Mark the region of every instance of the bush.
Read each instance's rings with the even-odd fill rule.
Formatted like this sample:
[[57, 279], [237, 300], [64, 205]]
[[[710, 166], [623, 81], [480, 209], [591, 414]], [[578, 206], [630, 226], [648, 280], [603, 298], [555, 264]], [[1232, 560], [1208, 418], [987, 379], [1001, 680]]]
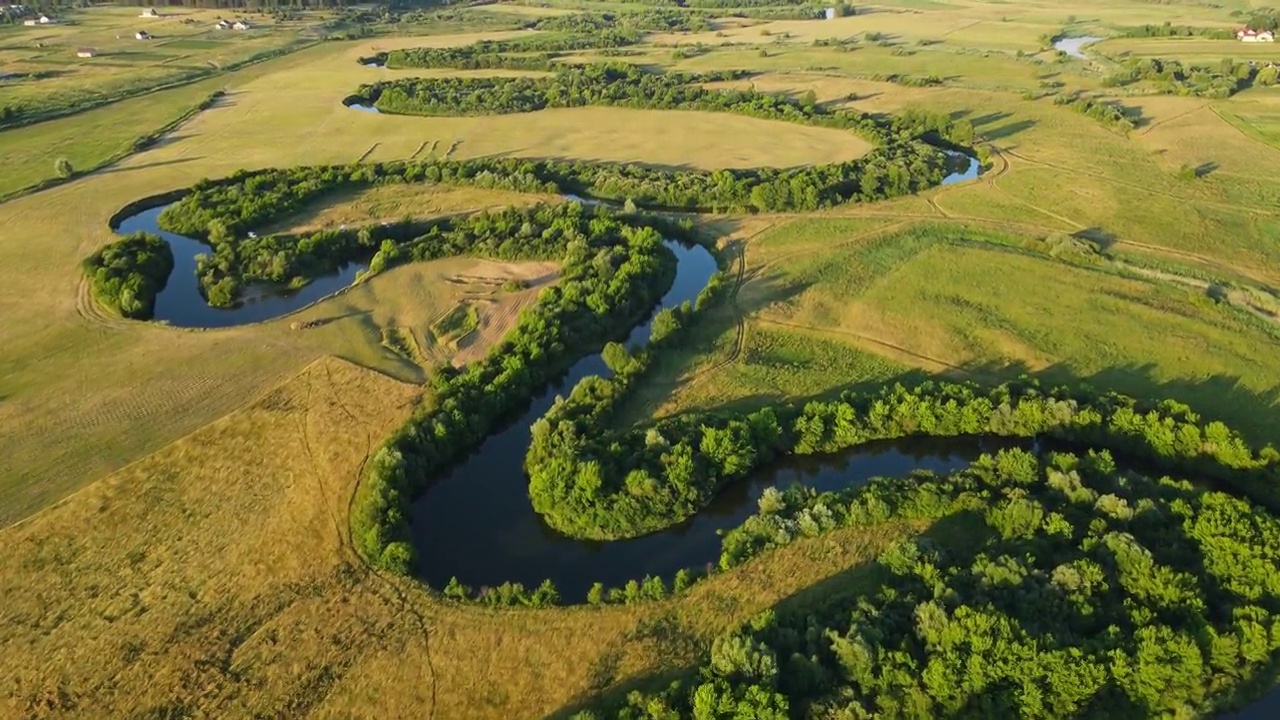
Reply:
[[153, 315], [156, 295], [163, 289], [174, 266], [174, 259], [169, 244], [159, 237], [144, 233], [137, 233], [105, 246], [84, 261], [83, 268], [90, 281], [93, 294], [99, 301], [124, 317], [138, 319], [147, 319]]

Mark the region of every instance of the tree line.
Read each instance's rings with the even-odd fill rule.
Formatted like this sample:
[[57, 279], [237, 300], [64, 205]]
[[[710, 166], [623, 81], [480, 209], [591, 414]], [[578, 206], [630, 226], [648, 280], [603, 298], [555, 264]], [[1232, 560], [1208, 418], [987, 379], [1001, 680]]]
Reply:
[[954, 122], [944, 113], [910, 110], [889, 118], [838, 110], [776, 96], [739, 91], [693, 95], [676, 89], [672, 98], [690, 97], [690, 104], [660, 99], [672, 107], [727, 108], [761, 118], [789, 120], [852, 130], [881, 144], [868, 155], [850, 162], [791, 169], [673, 170], [636, 165], [498, 158], [414, 161], [242, 171], [220, 180], [201, 180], [159, 216], [160, 227], [172, 232], [207, 239], [212, 230], [220, 230], [238, 238], [280, 213], [296, 212], [328, 191], [380, 183], [421, 182], [467, 185], [531, 192], [558, 192], [620, 202], [630, 200], [639, 207], [738, 212], [814, 209], [857, 200], [875, 200], [917, 191], [939, 183], [945, 170], [945, 155], [925, 140], [960, 148], [972, 140], [972, 127], [965, 121]]
[[926, 536], [896, 541], [860, 570], [872, 582], [869, 592], [827, 595], [807, 602], [803, 612], [769, 610], [715, 639], [696, 671], [658, 691], [635, 691], [612, 706], [579, 713], [576, 720], [679, 718], [764, 718], [1147, 717], [1193, 717], [1219, 710], [1265, 673], [1280, 644], [1280, 587], [1275, 584], [1280, 523], [1273, 514], [1230, 495], [1178, 480], [1154, 479], [1120, 469], [1107, 452], [1035, 454], [1014, 449], [982, 457], [967, 469], [945, 477], [921, 472], [912, 477], [876, 480], [864, 487], [821, 494], [802, 488], [764, 494], [757, 514], [725, 537], [726, 553], [755, 552], [842, 527], [870, 527], [893, 521], [928, 521], [934, 526]]
[[1171, 402], [1145, 408], [1131, 398], [1058, 389], [1047, 393], [1033, 385], [1004, 385], [985, 391], [966, 385], [928, 384], [913, 388], [893, 387], [870, 395], [845, 393], [836, 400], [767, 407], [744, 415], [687, 414], [646, 427], [612, 430], [615, 409], [641, 376], [646, 366], [628, 360], [613, 368], [613, 378], [586, 378], [535, 424], [526, 463], [533, 505], [551, 527], [573, 537], [604, 539], [632, 537], [668, 527], [696, 514], [722, 487], [769, 463], [779, 455], [829, 453], [872, 441], [915, 436], [1048, 437], [1074, 444], [1108, 448], [1162, 469], [1218, 479], [1280, 510], [1280, 454], [1269, 448], [1259, 455], [1222, 423], [1203, 423], [1185, 407]]
[[1219, 99], [1229, 97], [1253, 84], [1259, 68], [1248, 62], [1237, 62], [1229, 58], [1222, 59], [1217, 68], [1195, 65], [1185, 65], [1179, 61], [1154, 58], [1129, 58], [1120, 68], [1103, 79], [1103, 84], [1108, 87], [1123, 86], [1142, 81], [1152, 82], [1162, 94], [1203, 97]]
[[1059, 94], [1054, 97], [1054, 104], [1067, 107], [1106, 126], [1126, 134], [1135, 128], [1134, 120], [1126, 110], [1117, 103], [1083, 96], [1078, 93], [1071, 94]]
[[1235, 32], [1229, 28], [1182, 25], [1175, 25], [1168, 21], [1160, 24], [1147, 24], [1123, 29], [1121, 36], [1131, 38], [1180, 37], [1199, 37], [1208, 39], [1235, 40]]
[[135, 233], [105, 246], [94, 253], [83, 262], [83, 270], [90, 282], [91, 290], [97, 300], [123, 317], [137, 319], [148, 319], [153, 315], [156, 296], [165, 286], [174, 266], [174, 258], [169, 244], [157, 236], [145, 233]]

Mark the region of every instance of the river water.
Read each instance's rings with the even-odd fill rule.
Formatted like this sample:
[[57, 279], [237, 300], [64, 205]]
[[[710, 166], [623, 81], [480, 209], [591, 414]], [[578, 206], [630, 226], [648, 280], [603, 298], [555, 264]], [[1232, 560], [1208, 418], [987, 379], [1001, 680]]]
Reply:
[[1087, 36], [1083, 37], [1061, 38], [1053, 43], [1054, 49], [1063, 52], [1069, 56], [1074, 58], [1087, 60], [1090, 58], [1083, 51], [1084, 46], [1103, 39], [1099, 37]]
[[210, 306], [202, 293], [196, 273], [198, 254], [212, 255], [212, 249], [200, 241], [160, 229], [157, 220], [165, 205], [140, 212], [121, 221], [116, 232], [127, 234], [142, 231], [157, 235], [168, 243], [174, 255], [174, 267], [164, 288], [156, 297], [154, 319], [177, 327], [196, 328], [220, 328], [264, 321], [295, 311], [349, 286], [360, 271], [367, 268], [367, 263], [350, 263], [335, 273], [318, 277], [300, 288], [290, 288], [266, 283], [252, 284], [245, 288], [240, 302], [235, 307], [221, 308]]

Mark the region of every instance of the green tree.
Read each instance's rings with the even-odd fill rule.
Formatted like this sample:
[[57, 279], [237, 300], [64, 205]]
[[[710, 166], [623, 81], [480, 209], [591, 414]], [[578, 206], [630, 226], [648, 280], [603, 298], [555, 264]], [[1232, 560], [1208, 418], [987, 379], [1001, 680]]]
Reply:
[[55, 171], [59, 178], [70, 178], [74, 173], [74, 169], [70, 161], [66, 157], [55, 160]]

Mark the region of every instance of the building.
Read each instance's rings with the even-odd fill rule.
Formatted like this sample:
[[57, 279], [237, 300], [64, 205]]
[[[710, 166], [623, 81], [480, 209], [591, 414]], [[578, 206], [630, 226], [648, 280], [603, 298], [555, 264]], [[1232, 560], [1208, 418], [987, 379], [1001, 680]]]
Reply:
[[241, 20], [237, 20], [232, 26], [233, 29], [238, 30], [247, 30], [251, 28], [251, 25], [247, 21]]
[[77, 57], [82, 58], [91, 58], [96, 57], [98, 53], [96, 49], [92, 48], [79, 48], [76, 53]]
[[829, 20], [837, 18], [837, 11], [835, 7], [827, 7], [824, 11], [824, 15], [825, 19]]
[[153, 38], [148, 32], [144, 31], [139, 31], [135, 33], [135, 39], [140, 40], [149, 40]]
[[156, 18], [161, 17], [154, 8], [146, 8], [141, 12], [139, 17], [146, 18]]
[[54, 18], [43, 14], [33, 19], [28, 19], [24, 21], [24, 25], [29, 26], [47, 25], [52, 24], [56, 24], [59, 22]]
[[1243, 42], [1275, 42], [1275, 33], [1268, 30], [1262, 30], [1242, 29], [1237, 32], [1237, 39]]

